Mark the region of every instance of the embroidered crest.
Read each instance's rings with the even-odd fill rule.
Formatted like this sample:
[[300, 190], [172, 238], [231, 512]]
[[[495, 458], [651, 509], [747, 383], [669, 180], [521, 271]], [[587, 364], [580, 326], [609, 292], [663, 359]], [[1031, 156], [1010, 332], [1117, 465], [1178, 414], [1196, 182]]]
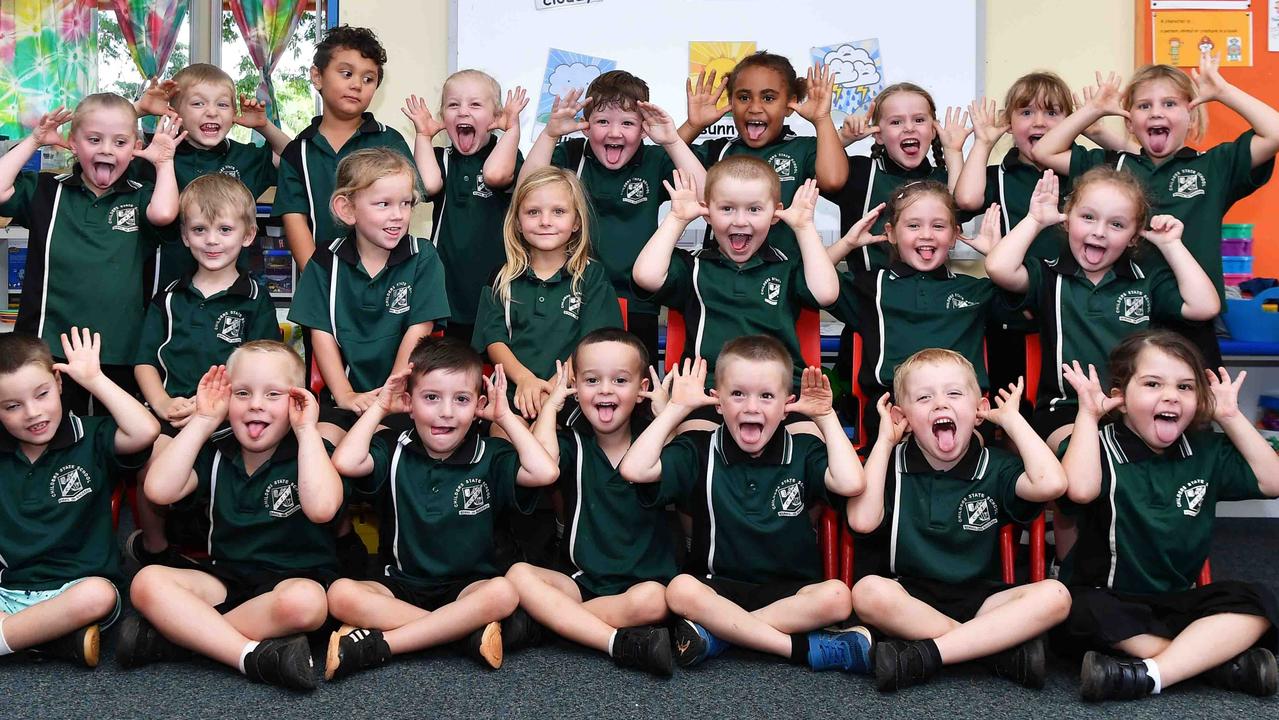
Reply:
[[1171, 177], [1168, 190], [1174, 197], [1186, 199], [1205, 194], [1206, 190], [1206, 177], [1200, 172], [1194, 169], [1184, 168], [1175, 172]]
[[113, 230], [125, 232], [137, 232], [138, 228], [137, 221], [137, 206], [132, 204], [123, 204], [114, 207], [109, 211], [108, 221], [111, 225]]
[[62, 467], [55, 473], [50, 483], [50, 496], [56, 499], [59, 504], [75, 502], [88, 495], [92, 492], [90, 475], [81, 465], [71, 464]]
[[402, 314], [408, 311], [410, 306], [410, 299], [412, 288], [407, 282], [402, 281], [394, 284], [387, 292], [385, 299], [385, 305], [389, 313], [394, 314]]
[[272, 517], [281, 518], [287, 518], [299, 510], [300, 505], [296, 480], [281, 478], [271, 482], [267, 487], [264, 493], [264, 506]]
[[1196, 517], [1202, 508], [1208, 487], [1208, 481], [1202, 478], [1198, 478], [1183, 485], [1178, 489], [1175, 500], [1177, 507], [1181, 509], [1183, 514], [1190, 517]]
[[649, 199], [650, 189], [648, 182], [642, 178], [631, 178], [623, 184], [621, 198], [624, 203], [640, 205]]
[[458, 515], [465, 516], [477, 515], [489, 509], [490, 505], [490, 490], [485, 480], [481, 478], [468, 478], [457, 487], [454, 493], [453, 502]]
[[947, 297], [946, 304], [946, 309], [960, 309], [974, 306], [976, 303], [967, 300], [960, 293], [952, 293]]
[[1117, 297], [1115, 311], [1120, 321], [1131, 324], [1140, 324], [1148, 322], [1151, 308], [1149, 296], [1142, 290], [1130, 290], [1122, 293]]
[[778, 176], [780, 181], [784, 182], [789, 181], [794, 181], [798, 174], [796, 161], [790, 155], [783, 153], [777, 153], [772, 156], [769, 161]]
[[771, 503], [771, 507], [779, 517], [793, 517], [803, 513], [805, 506], [802, 483], [795, 478], [787, 478], [775, 490]]
[[996, 524], [998, 516], [998, 506], [994, 499], [981, 492], [967, 494], [960, 502], [957, 519], [965, 530], [976, 532], [984, 531], [992, 527]]
[[476, 175], [476, 185], [472, 194], [477, 197], [484, 198], [490, 198], [493, 194], [492, 190], [488, 188], [484, 181], [482, 171]]
[[780, 279], [775, 277], [769, 277], [762, 283], [760, 291], [761, 296], [766, 303], [773, 306], [779, 305], [782, 287], [782, 283]]
[[563, 314], [574, 319], [579, 319], [581, 303], [581, 296], [577, 293], [572, 293], [565, 296], [561, 302], [561, 309]]
[[225, 165], [218, 170], [218, 174], [226, 175], [230, 177], [239, 179], [241, 176], [240, 172], [237, 167], [230, 165]]
[[237, 310], [228, 310], [220, 315], [215, 323], [216, 336], [227, 343], [240, 344], [243, 340], [245, 319], [242, 313]]

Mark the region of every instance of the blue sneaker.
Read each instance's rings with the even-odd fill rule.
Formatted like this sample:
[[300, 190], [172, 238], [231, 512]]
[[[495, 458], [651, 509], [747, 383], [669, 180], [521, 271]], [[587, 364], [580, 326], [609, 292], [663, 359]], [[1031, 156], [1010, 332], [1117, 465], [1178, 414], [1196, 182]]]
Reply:
[[865, 627], [857, 626], [846, 630], [836, 631], [820, 631], [809, 633], [808, 638], [809, 643], [808, 660], [811, 669], [815, 671], [838, 670], [860, 674], [869, 674], [871, 670], [870, 655], [872, 643], [869, 632]]
[[671, 641], [677, 664], [683, 667], [691, 667], [721, 654], [730, 647], [730, 643], [717, 638], [702, 626], [690, 620], [680, 618], [673, 623], [671, 629]]

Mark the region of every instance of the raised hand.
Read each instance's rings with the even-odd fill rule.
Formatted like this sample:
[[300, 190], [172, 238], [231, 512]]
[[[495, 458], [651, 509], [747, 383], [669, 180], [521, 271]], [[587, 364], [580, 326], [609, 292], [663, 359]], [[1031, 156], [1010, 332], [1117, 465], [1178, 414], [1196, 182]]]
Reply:
[[100, 335], [86, 328], [82, 328], [72, 326], [69, 336], [65, 333], [61, 334], [61, 343], [66, 361], [62, 363], [54, 363], [53, 369], [67, 375], [78, 384], [86, 386], [102, 374], [100, 363]]
[[188, 417], [195, 412], [195, 403], [193, 398], [177, 397], [171, 399], [165, 410], [162, 414], [165, 419], [171, 422]]
[[864, 114], [850, 115], [846, 116], [839, 130], [839, 134], [842, 144], [846, 147], [867, 137], [875, 136], [880, 132], [880, 128], [872, 122], [875, 105], [873, 101], [868, 106], [868, 111]]
[[433, 139], [444, 127], [443, 123], [434, 118], [425, 100], [412, 93], [400, 111], [413, 123], [416, 134]]
[[876, 407], [880, 419], [877, 442], [886, 442], [893, 446], [899, 444], [905, 436], [908, 430], [908, 424], [903, 414], [893, 406], [889, 393], [884, 393], [877, 402]]
[[1059, 224], [1065, 221], [1066, 217], [1059, 209], [1059, 181], [1055, 173], [1048, 169], [1037, 182], [1032, 195], [1028, 215], [1043, 227]]
[[1195, 87], [1196, 94], [1187, 107], [1192, 110], [1202, 104], [1210, 101], [1217, 100], [1232, 87], [1220, 74], [1221, 55], [1208, 52], [1201, 52], [1199, 67], [1191, 72], [1192, 81]]
[[178, 90], [178, 84], [171, 79], [159, 82], [156, 77], [148, 78], [148, 83], [135, 105], [141, 115], [162, 116], [169, 114], [171, 110], [170, 101]]
[[337, 403], [338, 407], [349, 410], [359, 415], [361, 415], [378, 401], [379, 389], [360, 393], [352, 393], [344, 400]]
[[[483, 377], [483, 383], [487, 402], [481, 407], [477, 409], [476, 415], [481, 419], [498, 424], [510, 415], [511, 409], [507, 399], [507, 379], [503, 366], [499, 363], [494, 366], [492, 375]], [[542, 403], [539, 398], [538, 413], [534, 413], [533, 418], [540, 412]]]
[[1156, 215], [1150, 219], [1150, 228], [1141, 232], [1142, 237], [1157, 247], [1166, 247], [1181, 242], [1184, 225], [1180, 220], [1171, 215]]
[[947, 107], [943, 123], [934, 123], [944, 150], [956, 150], [962, 152], [963, 146], [969, 136], [974, 131], [969, 126], [969, 113], [961, 107]]
[[231, 388], [224, 365], [211, 366], [200, 380], [197, 388], [195, 416], [207, 419], [215, 426], [220, 425], [227, 416]]
[[492, 128], [497, 130], [508, 131], [513, 127], [519, 127], [519, 117], [529, 102], [527, 93], [522, 86], [517, 86], [512, 90], [508, 90], [505, 103], [501, 111], [492, 124]]
[[62, 106], [41, 116], [32, 130], [31, 136], [39, 147], [48, 146], [53, 146], [71, 150], [68, 140], [63, 137], [59, 130], [60, 126], [70, 121], [73, 113]]
[[700, 128], [705, 128], [712, 125], [724, 116], [728, 110], [727, 106], [721, 109], [716, 105], [726, 92], [728, 76], [724, 76], [718, 84], [715, 83], [717, 72], [712, 70], [707, 74], [706, 70], [701, 70], [698, 75], [695, 86], [691, 78], [686, 80], [687, 109], [687, 121], [690, 125]]
[[1247, 375], [1246, 371], [1240, 371], [1233, 381], [1225, 367], [1219, 367], [1217, 374], [1210, 370], [1205, 371], [1208, 381], [1210, 391], [1214, 399], [1213, 419], [1219, 423], [1230, 419], [1239, 414], [1238, 399], [1239, 391]]
[[1122, 77], [1115, 72], [1111, 72], [1104, 79], [1101, 72], [1096, 71], [1096, 86], [1084, 89], [1085, 106], [1093, 109], [1102, 115], [1117, 115], [1127, 118], [1130, 114], [1122, 107], [1121, 100]]
[[639, 397], [649, 400], [652, 414], [655, 416], [661, 413], [669, 403], [673, 383], [676, 377], [676, 373], [668, 373], [664, 379], [659, 377], [655, 368], [651, 364], [648, 369], [650, 376], [650, 389], [640, 391]]
[[806, 120], [814, 124], [830, 116], [833, 92], [833, 78], [829, 68], [819, 62], [810, 67], [806, 76], [806, 98], [802, 103], [793, 98], [788, 104], [789, 108]]
[[642, 118], [642, 127], [646, 135], [656, 143], [665, 146], [674, 144], [681, 141], [677, 132], [677, 128], [671, 116], [661, 108], [653, 103], [640, 101], [637, 105]]
[[562, 410], [568, 397], [576, 395], [571, 356], [566, 362], [556, 361], [556, 373], [547, 396], [542, 403], [542, 410], [557, 413]]
[[1095, 367], [1089, 363], [1086, 374], [1077, 359], [1071, 363], [1062, 365], [1064, 379], [1074, 388], [1078, 399], [1079, 412], [1099, 421], [1124, 402], [1121, 396], [1108, 396], [1103, 390]]
[[550, 136], [558, 139], [573, 133], [586, 130], [590, 125], [584, 120], [579, 120], [578, 115], [591, 98], [581, 98], [585, 91], [574, 88], [569, 90], [562, 99], [557, 95], [553, 102], [551, 113], [546, 125], [545, 130]]
[[316, 399], [309, 390], [298, 387], [291, 387], [289, 391], [288, 407], [290, 424], [295, 433], [310, 428], [314, 428], [318, 422], [319, 416], [319, 406]]
[[663, 185], [668, 195], [671, 199], [671, 207], [670, 214], [679, 220], [688, 223], [700, 217], [709, 215], [709, 211], [706, 205], [698, 199], [697, 190], [691, 175], [677, 168], [672, 174], [672, 183], [663, 180]]
[[976, 235], [972, 237], [964, 236], [961, 239], [976, 251], [987, 256], [1001, 238], [1000, 228], [1001, 216], [1001, 206], [996, 202], [986, 209], [980, 228]]
[[872, 234], [870, 231], [886, 206], [885, 202], [881, 203], [869, 211], [859, 220], [841, 237], [840, 242], [848, 245], [853, 250], [869, 245], [887, 241], [887, 234]]
[[255, 97], [239, 95], [239, 112], [234, 119], [234, 123], [244, 127], [257, 130], [266, 127], [268, 120], [266, 112], [266, 105]]
[[785, 412], [795, 412], [815, 420], [833, 412], [833, 395], [829, 379], [819, 368], [810, 366], [805, 368], [802, 373], [800, 397], [795, 401], [785, 405]]
[[979, 408], [977, 414], [978, 419], [989, 421], [1000, 427], [1004, 427], [1006, 422], [1014, 416], [1020, 417], [1020, 405], [1025, 383], [1023, 376], [1019, 376], [1017, 382], [1011, 384], [1006, 388], [1000, 388], [995, 398], [995, 406], [983, 410]]
[[408, 392], [408, 380], [413, 370], [413, 366], [410, 362], [407, 367], [400, 371], [392, 373], [381, 388], [377, 391], [376, 402], [386, 414], [405, 413], [410, 412], [411, 404]]
[[790, 206], [785, 208], [777, 208], [774, 212], [775, 217], [788, 225], [795, 231], [812, 226], [814, 222], [814, 215], [819, 193], [815, 179], [810, 178], [796, 190]]
[[707, 364], [705, 359], [700, 357], [695, 359], [684, 359], [682, 371], [678, 364], [670, 369], [670, 374], [674, 375], [668, 407], [678, 405], [691, 411], [700, 408], [717, 404], [717, 400], [706, 393], [705, 386], [707, 371]]
[[156, 130], [149, 144], [143, 149], [135, 152], [135, 156], [142, 158], [157, 166], [172, 162], [177, 147], [187, 136], [187, 132], [181, 129], [181, 122], [176, 116], [164, 116], [157, 123]]
[[[528, 379], [516, 384], [515, 401], [515, 408], [525, 420], [533, 421], [541, 411], [545, 398], [551, 392], [552, 386], [550, 382], [530, 375]], [[505, 375], [503, 371], [503, 382], [506, 383]], [[505, 395], [503, 397], [505, 403]]]
[[981, 100], [972, 102], [968, 107], [968, 113], [971, 119], [975, 136], [977, 140], [989, 146], [993, 146], [1009, 129], [1009, 125], [1002, 114], [998, 112], [996, 101], [988, 98], [982, 98]]

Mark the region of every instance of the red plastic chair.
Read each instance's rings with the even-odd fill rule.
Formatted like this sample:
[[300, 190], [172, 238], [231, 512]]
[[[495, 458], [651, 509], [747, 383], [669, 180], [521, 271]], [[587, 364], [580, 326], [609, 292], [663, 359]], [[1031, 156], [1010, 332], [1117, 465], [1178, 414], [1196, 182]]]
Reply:
[[1025, 360], [1026, 364], [1025, 385], [1025, 399], [1034, 407], [1040, 382], [1041, 354], [1040, 334], [1034, 333], [1025, 335]]
[[1205, 559], [1198, 578], [1197, 587], [1202, 587], [1211, 584], [1212, 580], [1210, 561], [1210, 559]]
[[628, 323], [628, 301], [624, 298], [618, 298], [619, 307], [621, 312], [622, 326], [623, 330], [629, 330]]
[[[796, 323], [796, 330], [800, 346], [801, 356], [806, 365], [821, 367], [820, 312], [805, 307], [801, 311]], [[668, 309], [664, 367], [667, 372], [683, 357], [686, 341], [686, 325], [682, 313], [673, 309]]]
[[851, 588], [853, 577], [852, 573], [853, 553], [851, 529], [845, 523], [841, 523], [839, 514], [831, 507], [824, 507], [818, 519], [819, 547], [821, 554], [824, 579], [838, 579]]
[[[1046, 578], [1046, 525], [1045, 516], [1042, 511], [1029, 525], [1030, 539], [1030, 582], [1037, 582]], [[1014, 584], [1016, 580], [1015, 571], [1015, 564], [1018, 529], [1017, 525], [1010, 523], [1000, 527], [1000, 552], [1003, 581], [1008, 584]]]

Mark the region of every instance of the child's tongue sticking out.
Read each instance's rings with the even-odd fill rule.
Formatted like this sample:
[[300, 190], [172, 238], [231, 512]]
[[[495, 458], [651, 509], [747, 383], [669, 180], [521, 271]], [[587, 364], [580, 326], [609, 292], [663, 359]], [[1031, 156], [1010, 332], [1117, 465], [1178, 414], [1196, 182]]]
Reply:
[[605, 144], [605, 160], [608, 165], [615, 165], [620, 164], [624, 149], [624, 146], [619, 144]]
[[90, 166], [88, 170], [91, 179], [97, 187], [104, 188], [110, 185], [111, 181], [111, 177], [115, 169], [115, 165], [111, 163], [94, 161]]
[[934, 422], [932, 426], [933, 433], [938, 445], [938, 449], [943, 453], [949, 453], [953, 451], [957, 445], [956, 432], [956, 426], [953, 420], [945, 419], [939, 419]]
[[1171, 131], [1165, 126], [1153, 126], [1148, 128], [1146, 138], [1147, 142], [1147, 146], [1151, 154], [1159, 156], [1165, 155], [1171, 142]]
[[267, 428], [268, 427], [267, 423], [259, 421], [253, 421], [246, 423], [246, 429], [251, 439], [255, 440], [261, 437]]
[[474, 149], [476, 141], [476, 134], [474, 126], [467, 124], [459, 124], [457, 127], [458, 150], [464, 153], [469, 153]]
[[1172, 413], [1157, 413], [1154, 418], [1153, 427], [1155, 436], [1162, 445], [1171, 445], [1181, 434], [1177, 416]]
[[753, 445], [758, 443], [762, 436], [764, 427], [762, 423], [745, 422], [738, 425], [740, 439], [744, 444]]
[[745, 128], [748, 139], [752, 141], [758, 141], [764, 136], [767, 131], [768, 127], [767, 123], [763, 121], [754, 121], [752, 120], [745, 123]]

